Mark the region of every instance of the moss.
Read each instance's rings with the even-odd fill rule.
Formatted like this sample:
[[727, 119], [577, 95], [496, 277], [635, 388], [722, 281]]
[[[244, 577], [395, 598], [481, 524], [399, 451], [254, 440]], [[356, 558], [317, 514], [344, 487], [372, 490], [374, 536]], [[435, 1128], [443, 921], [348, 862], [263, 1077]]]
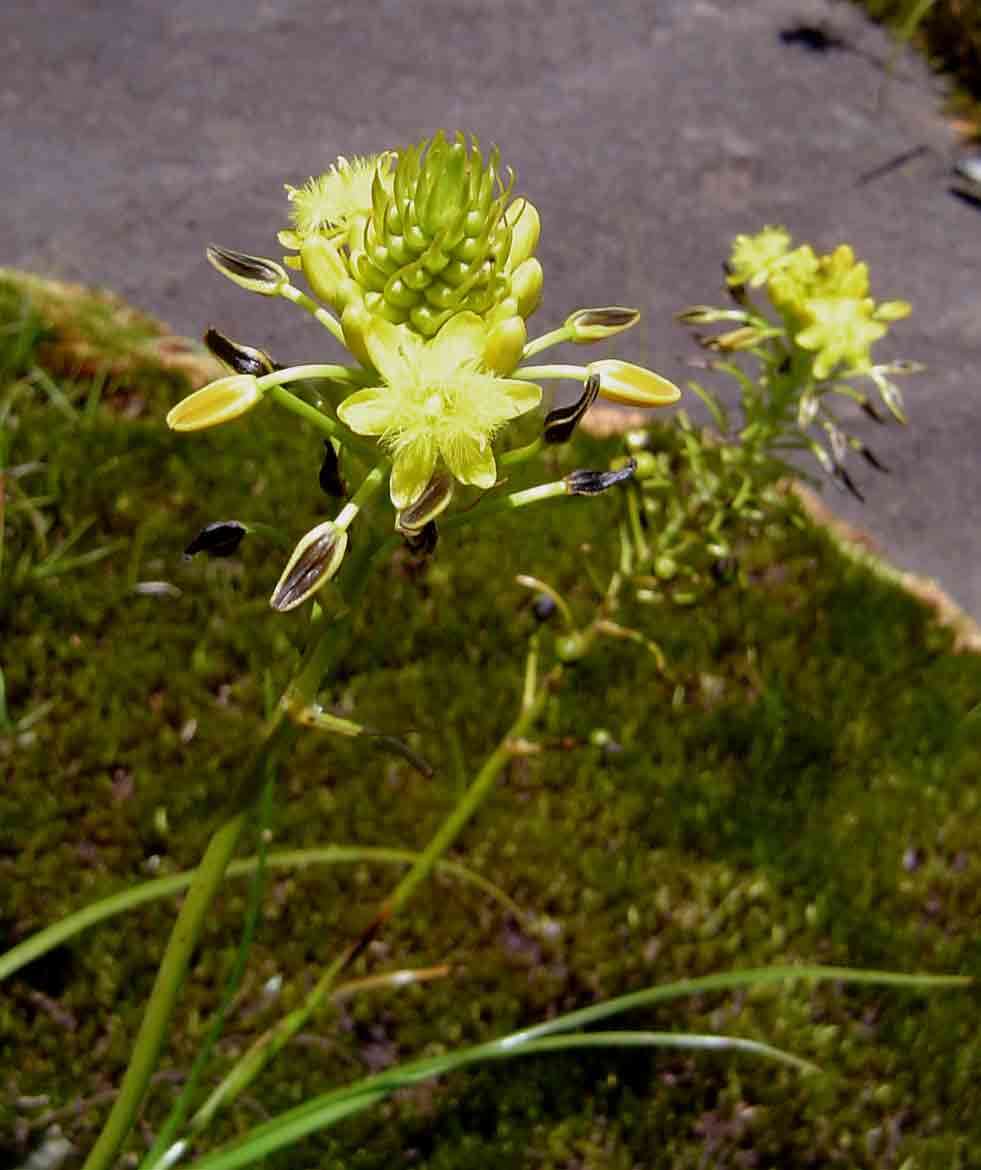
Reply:
[[[822, 533], [807, 525], [771, 533], [746, 553], [750, 584], [723, 587], [689, 611], [634, 604], [623, 617], [665, 648], [676, 678], [666, 683], [648, 653], [627, 643], [602, 643], [552, 703], [538, 754], [514, 762], [457, 853], [540, 917], [541, 930], [510, 921], [473, 891], [439, 878], [362, 960], [361, 971], [449, 961], [451, 978], [400, 992], [364, 995], [320, 1019], [216, 1127], [215, 1141], [328, 1086], [405, 1057], [479, 1040], [602, 997], [686, 975], [796, 959], [978, 973], [981, 660], [950, 653], [949, 640], [917, 603], [841, 558]], [[264, 675], [281, 685], [303, 637], [304, 613], [275, 617], [265, 605], [283, 555], [249, 537], [233, 562], [183, 562], [180, 551], [198, 528], [216, 518], [256, 519], [300, 533], [325, 512], [317, 486], [320, 441], [272, 412], [207, 435], [178, 440], [159, 421], [182, 389], [171, 375], [142, 376], [135, 417], [102, 400], [80, 418], [38, 393], [19, 402], [10, 462], [44, 462], [48, 547], [91, 518], [79, 551], [121, 542], [106, 558], [52, 578], [6, 580], [0, 598], [7, 699], [13, 725], [40, 709], [38, 721], [0, 737], [0, 948], [93, 899], [149, 875], [191, 867], [225, 808], [226, 795], [259, 725]], [[981, 1065], [969, 997], [951, 992], [928, 997], [824, 985], [683, 1000], [625, 1018], [624, 1026], [722, 1031], [774, 1042], [820, 1063], [826, 1075], [808, 1080], [743, 1056], [611, 1053], [518, 1061], [424, 1085], [272, 1162], [370, 1170], [405, 1163], [435, 1168], [816, 1165], [950, 1170], [981, 1146]], [[614, 501], [600, 496], [507, 517], [480, 533], [446, 534], [429, 572], [413, 575], [396, 559], [374, 582], [349, 656], [324, 698], [375, 726], [404, 733], [438, 768], [430, 781], [380, 751], [311, 734], [304, 738], [279, 787], [275, 841], [281, 848], [335, 842], [420, 846], [512, 718], [532, 619], [514, 573], [534, 573], [561, 587], [584, 618], [595, 600], [582, 564], [607, 565]], [[0, 986], [0, 1064], [7, 1070], [0, 1110], [0, 1155], [17, 1165], [42, 1128], [45, 1110], [96, 1099], [60, 1122], [82, 1151], [106, 1108], [98, 1095], [119, 1080], [173, 913], [162, 902], [117, 919]], [[361, 865], [275, 874], [244, 993], [219, 1052], [220, 1067], [308, 988], [312, 971], [365, 924], [392, 871]], [[245, 887], [229, 883], [200, 947], [166, 1061], [170, 1071], [188, 1067], [235, 951]], [[31, 526], [8, 525], [5, 563], [37, 564]], [[585, 438], [559, 457], [561, 467], [602, 464], [611, 448]], [[147, 1109], [152, 1128], [175, 1091], [165, 1078]], [[275, 972], [285, 979], [278, 1001], [261, 990]], [[616, 749], [590, 745], [593, 729], [607, 729]], [[165, 593], [134, 590], [148, 580], [175, 587]]]

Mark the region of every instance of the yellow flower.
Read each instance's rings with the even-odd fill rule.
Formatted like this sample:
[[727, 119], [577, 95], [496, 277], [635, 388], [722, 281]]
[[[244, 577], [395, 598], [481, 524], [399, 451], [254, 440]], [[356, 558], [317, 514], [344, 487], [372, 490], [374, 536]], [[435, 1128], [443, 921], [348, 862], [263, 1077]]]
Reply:
[[736, 236], [728, 264], [728, 285], [735, 286], [747, 284], [754, 288], [762, 286], [772, 274], [784, 265], [790, 249], [791, 236], [783, 227], [766, 226], [763, 230], [754, 236], [742, 234]]
[[869, 347], [887, 333], [887, 327], [873, 318], [875, 303], [870, 297], [829, 296], [808, 298], [805, 308], [810, 324], [795, 336], [796, 343], [803, 349], [816, 352], [814, 363], [814, 374], [819, 379], [827, 378], [840, 363], [852, 370], [866, 370], [870, 365]]
[[376, 174], [386, 190], [392, 188], [389, 167], [392, 156], [389, 152], [379, 155], [356, 157], [351, 161], [342, 156], [322, 175], [310, 179], [300, 188], [285, 185], [291, 205], [290, 216], [295, 230], [280, 233], [280, 242], [289, 247], [299, 248], [306, 237], [323, 233], [332, 234], [345, 230], [355, 216], [370, 216], [372, 209], [372, 187]]
[[407, 328], [374, 316], [365, 326], [363, 340], [369, 358], [385, 384], [356, 391], [338, 407], [338, 416], [357, 434], [376, 436], [392, 453], [393, 461], [390, 488], [392, 502], [399, 511], [410, 508], [422, 495], [441, 460], [456, 480], [486, 489], [495, 485], [497, 472], [491, 443], [500, 426], [539, 405], [542, 389], [529, 382], [495, 376], [484, 368], [482, 361], [486, 338], [486, 324], [474, 313], [465, 310], [451, 317], [428, 342]]

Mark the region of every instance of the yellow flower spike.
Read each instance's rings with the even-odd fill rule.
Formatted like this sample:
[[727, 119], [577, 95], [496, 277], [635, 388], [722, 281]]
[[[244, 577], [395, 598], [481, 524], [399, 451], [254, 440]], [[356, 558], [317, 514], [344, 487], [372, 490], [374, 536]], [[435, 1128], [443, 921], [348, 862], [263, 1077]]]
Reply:
[[489, 329], [483, 353], [483, 363], [488, 370], [496, 374], [505, 376], [511, 373], [520, 362], [527, 339], [527, 332], [524, 320], [521, 316], [516, 315], [503, 320]]
[[337, 407], [340, 420], [357, 434], [377, 436], [393, 456], [390, 493], [395, 508], [403, 512], [413, 507], [425, 493], [441, 460], [456, 481], [486, 489], [496, 483], [496, 463], [491, 445], [496, 432], [506, 423], [540, 404], [541, 387], [525, 381], [500, 377], [484, 369], [483, 360], [487, 338], [487, 327], [478, 315], [465, 310], [452, 316], [428, 342], [407, 328], [373, 316], [363, 330], [363, 340], [372, 366], [379, 372], [381, 383], [355, 392]]
[[653, 407], [671, 405], [681, 398], [681, 390], [671, 382], [650, 370], [618, 359], [604, 359], [589, 364], [586, 368], [589, 375], [599, 375], [600, 381], [599, 395], [607, 400], [624, 405], [640, 407]]
[[536, 257], [528, 257], [511, 274], [510, 281], [511, 293], [517, 300], [519, 316], [526, 319], [535, 312], [541, 301], [543, 281], [543, 269]]
[[271, 607], [280, 612], [286, 612], [299, 606], [328, 582], [339, 569], [347, 548], [348, 532], [332, 521], [326, 521], [312, 529], [301, 538], [290, 557], [270, 599]]
[[762, 286], [772, 274], [782, 266], [790, 250], [791, 236], [784, 227], [768, 226], [752, 237], [741, 233], [735, 237], [728, 265], [727, 283], [731, 286], [747, 284], [754, 288]]
[[605, 307], [579, 310], [571, 314], [565, 321], [565, 327], [569, 332], [569, 340], [577, 344], [588, 344], [608, 339], [634, 326], [641, 319], [639, 310], [618, 306]]
[[232, 420], [247, 412], [261, 400], [261, 394], [255, 376], [246, 374], [236, 374], [213, 382], [188, 396], [172, 408], [166, 417], [167, 426], [176, 431], [191, 431], [209, 428]]

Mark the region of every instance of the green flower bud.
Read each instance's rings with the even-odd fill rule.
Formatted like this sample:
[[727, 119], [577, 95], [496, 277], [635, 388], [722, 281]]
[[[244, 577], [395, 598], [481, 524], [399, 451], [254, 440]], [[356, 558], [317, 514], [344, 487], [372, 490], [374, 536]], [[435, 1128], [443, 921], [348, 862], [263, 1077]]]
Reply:
[[341, 565], [348, 543], [347, 530], [339, 528], [333, 521], [325, 521], [305, 534], [297, 544], [270, 598], [270, 606], [281, 613], [294, 609], [310, 597], [333, 577]]
[[640, 312], [634, 309], [617, 306], [577, 310], [565, 320], [565, 326], [570, 332], [570, 340], [578, 344], [588, 344], [612, 337], [630, 328], [640, 320]]
[[[456, 313], [468, 310], [485, 317], [511, 294], [512, 259], [519, 254], [526, 261], [537, 237], [536, 213], [526, 201], [507, 208], [513, 176], [502, 180], [499, 153], [495, 147], [485, 160], [477, 144], [458, 134], [450, 141], [443, 132], [399, 153], [390, 183], [377, 176], [371, 190], [371, 213], [352, 224], [347, 236], [350, 275], [361, 288], [367, 310], [394, 323], [407, 324], [426, 337], [431, 337]], [[513, 228], [522, 225], [517, 251], [513, 245]]]
[[488, 370], [503, 376], [509, 375], [520, 362], [527, 338], [527, 330], [522, 316], [514, 315], [496, 324], [489, 330], [483, 356], [483, 364]]
[[324, 236], [316, 235], [304, 240], [300, 250], [300, 258], [304, 277], [315, 296], [341, 311], [357, 292], [357, 286], [350, 276], [345, 263], [337, 247]]
[[535, 312], [541, 302], [543, 279], [543, 271], [540, 262], [532, 256], [521, 263], [511, 275], [511, 293], [517, 298], [519, 315], [526, 319]]
[[282, 266], [271, 260], [211, 245], [207, 248], [206, 255], [208, 260], [216, 270], [246, 290], [269, 296], [278, 295], [282, 288], [290, 283], [288, 275]]
[[539, 213], [531, 202], [523, 198], [518, 198], [508, 210], [508, 218], [511, 225], [512, 236], [510, 249], [507, 259], [507, 268], [512, 272], [522, 263], [533, 255], [539, 241], [541, 225]]

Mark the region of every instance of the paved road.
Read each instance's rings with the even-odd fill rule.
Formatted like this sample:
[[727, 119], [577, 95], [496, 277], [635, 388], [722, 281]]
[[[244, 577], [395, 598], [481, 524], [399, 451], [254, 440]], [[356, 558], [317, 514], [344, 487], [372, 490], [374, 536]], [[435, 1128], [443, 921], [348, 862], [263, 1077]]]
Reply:
[[[283, 304], [270, 307], [225, 283], [202, 262], [202, 247], [209, 240], [255, 252], [275, 252], [274, 230], [285, 224], [283, 185], [322, 170], [338, 153], [366, 152], [415, 139], [443, 125], [498, 142], [543, 214], [547, 295], [539, 321], [558, 321], [573, 307], [614, 302], [638, 303], [648, 316], [627, 352], [682, 381], [691, 345], [670, 314], [683, 305], [718, 298], [719, 265], [734, 234], [777, 221], [823, 248], [849, 240], [872, 265], [874, 294], [911, 299], [916, 314], [897, 329], [890, 353], [928, 361], [930, 372], [907, 384], [911, 429], [874, 436], [893, 477], [864, 476], [868, 503], [834, 500], [841, 513], [871, 530], [900, 564], [937, 578], [976, 615], [981, 614], [981, 476], [981, 210], [948, 194], [945, 177], [954, 142], [941, 117], [938, 86], [915, 60], [903, 59], [880, 104], [887, 39], [847, 4], [807, 0], [613, 0], [606, 10], [585, 0], [265, 0], [253, 6], [237, 0], [6, 0], [0, 18], [5, 60], [0, 85], [0, 262], [115, 289], [189, 334], [213, 323], [292, 361], [316, 358], [326, 336]], [[829, 21], [848, 47], [817, 54], [779, 35], [800, 22]], [[863, 173], [919, 147], [908, 164], [859, 187]]]

